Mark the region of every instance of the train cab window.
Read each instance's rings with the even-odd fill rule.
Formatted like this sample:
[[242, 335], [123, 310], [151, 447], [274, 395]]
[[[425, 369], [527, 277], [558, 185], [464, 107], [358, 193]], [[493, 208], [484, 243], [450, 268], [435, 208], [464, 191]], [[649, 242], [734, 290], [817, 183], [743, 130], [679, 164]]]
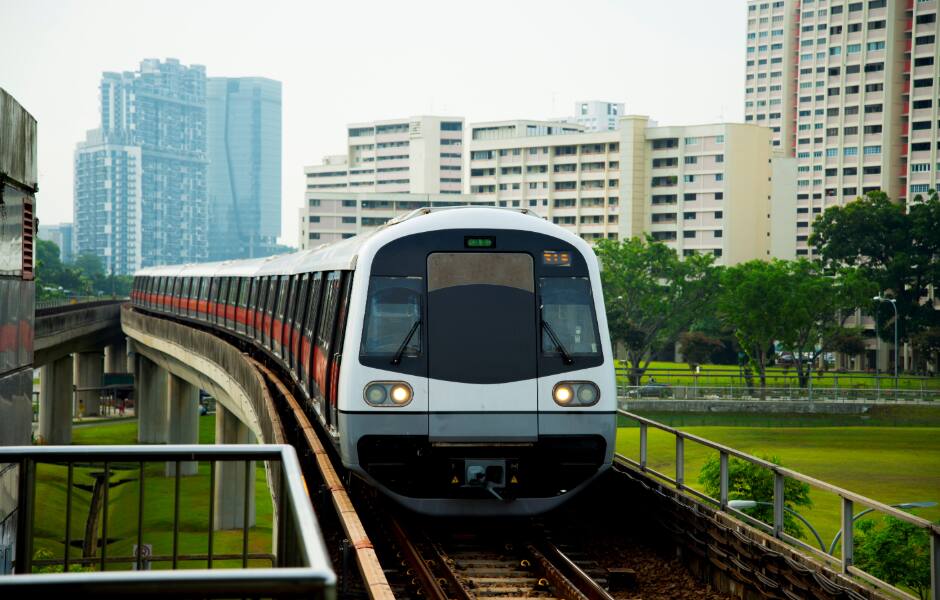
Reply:
[[589, 279], [585, 277], [552, 277], [540, 279], [542, 334], [542, 353], [551, 355], [567, 353], [572, 356], [583, 355], [595, 355], [601, 353]]
[[403, 356], [416, 356], [420, 354], [422, 337], [421, 326], [423, 282], [421, 277], [388, 277], [372, 276], [370, 283], [366, 306], [366, 313], [361, 351], [361, 356], [395, 355], [405, 343]]

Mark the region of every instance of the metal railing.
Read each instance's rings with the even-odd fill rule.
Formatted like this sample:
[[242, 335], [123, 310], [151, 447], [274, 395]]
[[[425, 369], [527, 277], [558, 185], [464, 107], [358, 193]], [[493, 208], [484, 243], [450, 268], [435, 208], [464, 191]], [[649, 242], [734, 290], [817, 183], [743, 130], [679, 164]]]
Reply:
[[737, 385], [681, 385], [649, 384], [634, 386], [620, 382], [618, 386], [618, 396], [624, 400], [656, 399], [702, 401], [756, 401], [760, 400], [789, 402], [798, 401], [804, 402], [871, 403], [940, 403], [940, 389], [933, 389], [925, 387], [921, 389], [823, 387], [801, 388], [797, 386], [789, 387], [767, 387], [762, 391], [758, 386], [752, 387]]
[[54, 308], [68, 307], [80, 305], [90, 305], [103, 304], [126, 301], [127, 297], [95, 296], [70, 296], [70, 297], [41, 300], [35, 302], [35, 311], [47, 311]]
[[[0, 576], [0, 596], [7, 597], [48, 593], [86, 596], [167, 595], [197, 596], [206, 598], [297, 595], [313, 598], [334, 598], [336, 579], [305, 486], [294, 448], [284, 445], [240, 445], [0, 447], [0, 468], [16, 465], [16, 500], [14, 509], [0, 519], [15, 520], [14, 576]], [[37, 467], [50, 464], [66, 468], [66, 496], [64, 510], [65, 529], [63, 557], [38, 561], [32, 557], [36, 517], [36, 499]], [[208, 544], [206, 555], [184, 555], [179, 552], [181, 515], [180, 494], [184, 463], [203, 460], [210, 463], [207, 540]], [[213, 540], [216, 505], [215, 493], [218, 462], [245, 463], [242, 527], [242, 548], [239, 554], [213, 554]], [[172, 551], [169, 555], [146, 556], [144, 540], [144, 517], [147, 508], [145, 466], [149, 463], [164, 463], [172, 469], [173, 488]], [[111, 474], [117, 468], [137, 471], [138, 496], [135, 551], [129, 556], [109, 556], [109, 493]], [[249, 470], [252, 461], [267, 461], [272, 487], [275, 539], [271, 553], [249, 553], [249, 508], [253, 470]], [[96, 512], [90, 508], [85, 537], [93, 539], [91, 556], [72, 557], [70, 552], [76, 470], [90, 467], [103, 469], [100, 499], [100, 545]], [[207, 568], [177, 570], [181, 562], [205, 561]], [[250, 559], [270, 560], [272, 567], [246, 568]], [[221, 560], [238, 561], [242, 568], [215, 568]], [[172, 570], [150, 571], [148, 563], [169, 563]], [[35, 573], [36, 567], [62, 568], [63, 574]], [[81, 566], [83, 572], [69, 571]]]
[[[927, 531], [930, 538], [931, 591], [933, 600], [940, 600], [940, 525], [861, 495], [729, 447], [623, 410], [618, 410], [619, 415], [635, 421], [639, 426], [639, 461], [619, 453], [614, 456], [617, 461], [669, 483], [678, 490], [698, 498], [788, 543], [810, 552], [816, 557], [839, 566], [844, 574], [856, 576], [877, 587], [908, 598], [914, 597], [854, 566], [853, 561], [855, 547], [853, 525], [857, 516], [854, 511], [857, 504], [916, 526]], [[837, 558], [785, 532], [784, 523], [786, 513], [794, 514], [785, 503], [785, 482], [788, 478], [839, 496], [842, 512], [838, 535], [841, 540], [841, 557]], [[768, 470], [773, 474], [773, 523], [767, 524], [731, 506], [729, 496], [729, 457], [740, 459]], [[688, 441], [719, 452], [719, 498], [715, 498], [685, 485], [685, 445]], [[670, 476], [649, 466], [648, 432], [652, 428], [670, 434], [675, 438], [675, 476]]]

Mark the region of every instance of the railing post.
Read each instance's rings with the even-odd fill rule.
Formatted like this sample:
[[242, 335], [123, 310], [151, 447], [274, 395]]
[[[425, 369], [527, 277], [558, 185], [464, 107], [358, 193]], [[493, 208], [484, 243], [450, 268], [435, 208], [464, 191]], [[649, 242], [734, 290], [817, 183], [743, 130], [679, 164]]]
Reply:
[[933, 530], [931, 533], [930, 557], [931, 563], [931, 597], [936, 600], [940, 600], [940, 534]]
[[775, 537], [779, 537], [784, 529], [784, 509], [785, 505], [784, 490], [785, 478], [781, 473], [775, 470], [774, 473], [773, 520], [774, 520], [773, 527]]
[[842, 525], [841, 529], [842, 537], [842, 567], [843, 573], [848, 573], [848, 568], [853, 564], [854, 556], [854, 537], [853, 533], [854, 515], [854, 509], [852, 500], [842, 497]]
[[640, 422], [640, 466], [642, 470], [646, 470], [648, 456], [647, 449], [648, 451], [647, 445], [648, 435], [647, 424]]
[[30, 458], [24, 458], [20, 464], [19, 471], [17, 509], [17, 537], [15, 553], [15, 574], [27, 574], [31, 572], [33, 530], [33, 517], [35, 482], [34, 478], [36, 465]]
[[728, 506], [729, 484], [729, 458], [727, 453], [721, 450], [720, 455], [720, 506], [722, 510], [727, 510]]
[[675, 476], [677, 489], [681, 490], [684, 486], [684, 440], [681, 435], [676, 434], [676, 474]]

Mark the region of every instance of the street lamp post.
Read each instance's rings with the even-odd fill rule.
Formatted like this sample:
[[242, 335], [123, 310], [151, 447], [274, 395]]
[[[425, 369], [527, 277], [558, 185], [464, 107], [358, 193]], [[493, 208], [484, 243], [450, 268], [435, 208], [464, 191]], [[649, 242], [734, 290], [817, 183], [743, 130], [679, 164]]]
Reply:
[[897, 391], [898, 385], [898, 323], [899, 319], [898, 312], [896, 305], [896, 299], [892, 298], [886, 298], [880, 295], [872, 298], [873, 301], [890, 303], [894, 310], [895, 315], [894, 332], [894, 366], [895, 388]]
[[[818, 543], [823, 553], [833, 555], [836, 546], [842, 535], [842, 530], [838, 531], [827, 549], [819, 533], [802, 515], [786, 506], [784, 506], [784, 511], [792, 515], [802, 522], [812, 532]], [[773, 506], [773, 503], [744, 499], [746, 500], [732, 500], [728, 502], [728, 507], [738, 510], [750, 509], [759, 506]], [[937, 506], [937, 502], [931, 501], [923, 501], [921, 502], [912, 502], [895, 504], [889, 505], [895, 508], [905, 509], [924, 508]], [[875, 510], [874, 508], [867, 508], [852, 517], [852, 523]]]
[[[803, 523], [812, 533], [816, 539], [822, 551], [826, 553], [826, 547], [819, 533], [804, 517], [797, 512], [784, 505], [783, 510], [792, 515]], [[749, 509], [758, 506], [773, 506], [771, 502], [766, 502], [750, 500], [732, 500], [728, 502], [728, 506], [737, 510]]]
[[[926, 508], [936, 506], [938, 503], [931, 501], [927, 501], [923, 502], [912, 502], [889, 505], [895, 508], [905, 509], [922, 508]], [[842, 531], [840, 529], [835, 535], [828, 550], [828, 554], [832, 555], [838, 542], [842, 535]], [[864, 516], [872, 512], [877, 509], [871, 508], [867, 508], [852, 517], [852, 523]]]

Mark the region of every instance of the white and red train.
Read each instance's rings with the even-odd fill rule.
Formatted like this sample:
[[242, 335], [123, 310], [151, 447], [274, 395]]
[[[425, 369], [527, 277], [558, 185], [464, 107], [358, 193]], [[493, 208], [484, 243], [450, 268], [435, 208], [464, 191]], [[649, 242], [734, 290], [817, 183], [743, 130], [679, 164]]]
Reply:
[[437, 210], [421, 209], [369, 233], [307, 251], [260, 259], [142, 269], [135, 274], [132, 302], [138, 309], [221, 331], [270, 356], [293, 380], [308, 409], [333, 442], [346, 468], [406, 506], [425, 514], [530, 515], [554, 508], [582, 488], [611, 464], [615, 440], [616, 384], [596, 257], [584, 240], [524, 211], [465, 207]]

